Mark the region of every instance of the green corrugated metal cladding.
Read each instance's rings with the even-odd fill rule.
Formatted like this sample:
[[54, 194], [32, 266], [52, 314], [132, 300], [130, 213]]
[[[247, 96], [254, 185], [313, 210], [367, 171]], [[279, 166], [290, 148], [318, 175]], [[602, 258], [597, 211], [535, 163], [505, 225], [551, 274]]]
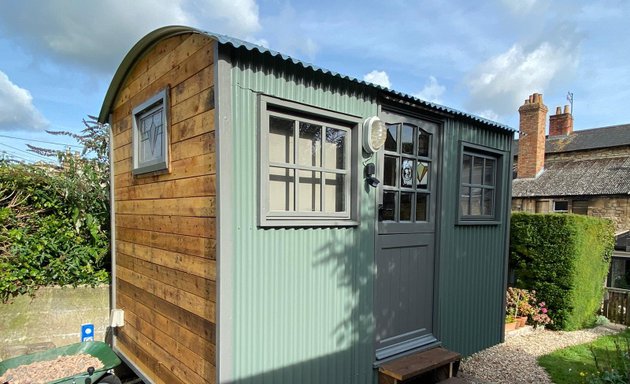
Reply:
[[[221, 46], [231, 62], [230, 72], [218, 75], [230, 77], [231, 109], [230, 148], [221, 147], [220, 151], [229, 151], [230, 168], [229, 184], [233, 194], [231, 206], [220, 205], [220, 215], [230, 214], [231, 224], [229, 238], [232, 245], [230, 254], [220, 254], [221, 258], [230, 257], [230, 276], [220, 275], [219, 279], [231, 279], [231, 312], [219, 327], [230, 327], [230, 368], [224, 382], [261, 383], [375, 383], [373, 301], [376, 204], [375, 189], [360, 187], [358, 191], [360, 226], [356, 227], [274, 228], [258, 228], [258, 166], [259, 93], [362, 118], [378, 115], [378, 97], [383, 90], [296, 65], [280, 58], [241, 48]], [[500, 127], [479, 127], [480, 123], [465, 117], [434, 111], [442, 120], [439, 136], [440, 148], [436, 237], [437, 281], [436, 285], [437, 335], [446, 347], [466, 355], [500, 342], [502, 333], [509, 201], [510, 153], [512, 133]], [[497, 207], [501, 212], [499, 223], [492, 225], [458, 225], [458, 172], [462, 142], [502, 151], [501, 180], [504, 186]], [[352, 166], [361, 179], [367, 158], [364, 153]]]
[[[366, 95], [367, 86], [348, 86], [348, 82], [303, 69], [279, 60], [240, 49], [233, 59], [232, 79], [233, 159], [232, 188], [236, 204], [232, 207], [234, 252], [232, 256], [233, 274], [233, 376], [235, 381], [247, 383], [367, 383], [373, 381], [372, 288], [374, 229], [373, 216], [375, 199], [374, 190], [359, 188], [360, 210], [360, 226], [347, 228], [258, 228], [257, 172], [259, 163], [257, 147], [259, 93], [360, 117], [376, 116], [375, 92]], [[361, 159], [353, 165], [352, 171], [363, 175], [363, 163]]]

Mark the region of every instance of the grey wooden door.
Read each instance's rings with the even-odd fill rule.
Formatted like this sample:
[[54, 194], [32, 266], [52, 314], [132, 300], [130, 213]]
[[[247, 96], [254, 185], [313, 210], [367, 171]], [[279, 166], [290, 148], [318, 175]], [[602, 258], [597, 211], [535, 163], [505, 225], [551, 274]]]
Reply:
[[384, 149], [379, 154], [379, 175], [381, 180], [375, 257], [377, 270], [375, 289], [375, 309], [376, 331], [375, 350], [376, 360], [380, 360], [437, 342], [434, 336], [435, 236], [435, 218], [437, 166], [437, 123], [417, 118], [383, 111], [380, 118], [386, 122], [388, 133]]

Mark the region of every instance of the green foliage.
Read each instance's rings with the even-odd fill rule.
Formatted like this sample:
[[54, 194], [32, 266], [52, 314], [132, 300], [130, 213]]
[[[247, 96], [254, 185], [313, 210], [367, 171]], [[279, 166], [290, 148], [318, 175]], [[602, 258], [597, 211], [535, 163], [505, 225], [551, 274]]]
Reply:
[[85, 284], [94, 285], [108, 281], [109, 243], [109, 193], [107, 151], [107, 128], [93, 121], [85, 122], [86, 128], [81, 135], [71, 135], [85, 146], [86, 150], [81, 154], [51, 151], [35, 148], [37, 152], [58, 157], [60, 166], [19, 164], [0, 161], [0, 302], [7, 302], [12, 297], [19, 294], [32, 294], [38, 287], [48, 285], [74, 285]]
[[609, 268], [614, 242], [614, 227], [610, 221], [586, 216], [567, 214], [538, 214], [516, 213], [512, 215], [510, 249], [510, 266], [514, 271], [516, 279], [516, 286], [536, 291], [538, 299], [546, 303], [553, 322], [552, 328], [567, 330], [577, 329], [591, 325], [602, 298], [604, 281]]
[[566, 384], [587, 383], [591, 384], [610, 383], [626, 384], [628, 380], [628, 351], [630, 331], [626, 331], [617, 335], [600, 337], [593, 342], [569, 347], [555, 351], [550, 354], [539, 357], [538, 362], [549, 374], [553, 382], [557, 384]]

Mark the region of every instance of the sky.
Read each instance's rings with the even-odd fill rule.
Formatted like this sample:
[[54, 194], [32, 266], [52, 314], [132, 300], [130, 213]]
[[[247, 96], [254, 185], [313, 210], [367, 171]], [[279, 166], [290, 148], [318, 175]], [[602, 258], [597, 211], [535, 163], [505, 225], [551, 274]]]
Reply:
[[518, 108], [531, 93], [542, 93], [550, 112], [568, 103], [567, 93], [573, 93], [574, 130], [630, 123], [630, 2], [623, 0], [582, 1], [578, 0], [454, 0], [450, 1], [398, 0], [132, 0], [0, 0], [0, 157], [32, 162], [43, 159], [27, 150], [27, 143], [58, 149], [77, 144], [70, 139], [48, 134], [45, 130], [78, 132], [83, 128], [82, 119], [98, 114], [111, 79], [125, 55], [137, 41], [153, 30], [166, 25], [185, 25], [250, 41], [320, 67], [466, 112], [484, 117], [518, 129]]

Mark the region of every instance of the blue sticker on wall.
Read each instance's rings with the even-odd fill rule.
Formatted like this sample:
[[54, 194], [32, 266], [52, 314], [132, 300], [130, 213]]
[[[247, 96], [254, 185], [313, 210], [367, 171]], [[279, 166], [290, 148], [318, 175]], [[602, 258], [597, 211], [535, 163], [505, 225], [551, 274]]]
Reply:
[[83, 324], [81, 327], [81, 342], [90, 341], [94, 341], [94, 325], [92, 324]]

